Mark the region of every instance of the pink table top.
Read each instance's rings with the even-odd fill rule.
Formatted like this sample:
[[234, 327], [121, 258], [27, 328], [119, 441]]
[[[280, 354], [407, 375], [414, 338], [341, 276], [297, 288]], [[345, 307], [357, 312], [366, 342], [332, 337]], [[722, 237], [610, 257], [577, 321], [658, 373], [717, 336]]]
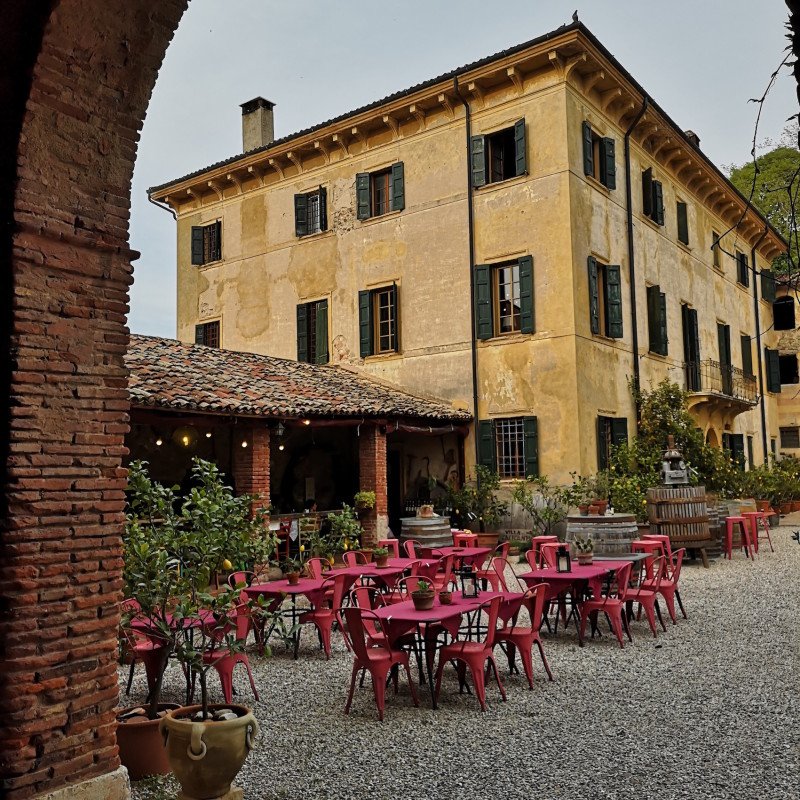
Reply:
[[[165, 615], [164, 620], [170, 628], [176, 629], [180, 628], [184, 630], [201, 626], [214, 621], [213, 614], [207, 610], [200, 610], [198, 614], [191, 617], [186, 617], [181, 620], [180, 627], [175, 621], [172, 614], [168, 613]], [[130, 626], [135, 629], [146, 632], [157, 629], [155, 622], [148, 617], [141, 614], [131, 618], [130, 622]]]
[[243, 590], [249, 595], [256, 596], [262, 595], [269, 596], [294, 595], [304, 595], [319, 591], [325, 581], [321, 579], [301, 578], [297, 584], [292, 585], [285, 579], [259, 584], [253, 584]]
[[326, 577], [330, 576], [343, 575], [355, 578], [366, 577], [373, 577], [387, 579], [395, 578], [405, 572], [408, 567], [401, 565], [395, 565], [389, 564], [385, 567], [378, 567], [373, 563], [369, 563], [364, 565], [357, 565], [333, 570], [326, 574]]
[[533, 582], [551, 582], [555, 580], [573, 582], [579, 580], [589, 580], [620, 568], [631, 562], [621, 560], [619, 561], [605, 561], [585, 566], [572, 562], [570, 572], [558, 572], [556, 568], [549, 567], [520, 574], [518, 577], [528, 583]]

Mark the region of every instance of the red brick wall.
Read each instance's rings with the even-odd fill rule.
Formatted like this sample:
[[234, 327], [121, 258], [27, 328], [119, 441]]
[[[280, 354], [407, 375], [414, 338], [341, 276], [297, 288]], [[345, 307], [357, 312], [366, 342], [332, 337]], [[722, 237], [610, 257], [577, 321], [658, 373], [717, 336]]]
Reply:
[[374, 546], [377, 539], [385, 537], [388, 526], [387, 475], [386, 460], [386, 433], [379, 425], [362, 425], [359, 432], [359, 483], [361, 491], [374, 491], [376, 495], [375, 508], [361, 518], [364, 534], [362, 546]]
[[[128, 423], [128, 404], [123, 356], [129, 336], [126, 324], [132, 255], [127, 247], [130, 185], [139, 132], [165, 49], [186, 6], [186, 0], [60, 0], [49, 17], [33, 73], [5, 73], [0, 80], [0, 103], [8, 97], [8, 86], [29, 86], [17, 153], [16, 186], [0, 185], [5, 204], [12, 195], [14, 214], [10, 340], [0, 342], [12, 361], [3, 396], [5, 453], [3, 526], [0, 530], [0, 795], [15, 800], [31, 797], [117, 768], [114, 713], [117, 702], [116, 635], [121, 584], [121, 551], [125, 474], [120, 465]], [[0, 17], [14, 25], [25, 22], [4, 13], [7, 0], [0, 0]]]
[[[264, 426], [249, 428], [233, 428], [233, 474], [237, 493], [258, 495], [259, 501], [253, 504], [253, 509], [266, 508], [270, 501], [270, 430]], [[241, 446], [243, 441], [247, 442], [246, 449]]]

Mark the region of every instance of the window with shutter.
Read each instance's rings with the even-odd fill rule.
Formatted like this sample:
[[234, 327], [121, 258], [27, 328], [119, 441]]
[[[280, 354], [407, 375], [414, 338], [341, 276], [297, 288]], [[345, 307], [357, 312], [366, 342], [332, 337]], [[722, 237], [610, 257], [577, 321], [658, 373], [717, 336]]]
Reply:
[[538, 439], [538, 418], [532, 417], [523, 417], [524, 447], [525, 470], [524, 477], [534, 477], [539, 476], [539, 459], [538, 452], [539, 448]]
[[393, 165], [391, 169], [391, 211], [403, 211], [405, 207], [404, 172], [404, 162], [398, 162]]
[[582, 126], [583, 166], [584, 174], [592, 177], [611, 190], [616, 189], [615, 139], [609, 137], [603, 137], [593, 130], [589, 121], [583, 121]]
[[740, 334], [740, 341], [742, 356], [742, 369], [745, 375], [751, 377], [753, 376], [752, 342], [751, 337], [746, 334]]
[[201, 265], [204, 263], [203, 242], [203, 236], [204, 226], [192, 226], [191, 231], [191, 265]]
[[791, 296], [785, 296], [775, 300], [773, 304], [773, 314], [774, 328], [776, 331], [785, 330], [792, 330], [796, 327], [795, 314], [795, 299]]
[[399, 351], [399, 321], [398, 286], [394, 285], [359, 292], [359, 328], [360, 350], [362, 359], [372, 355]]
[[308, 345], [308, 304], [299, 304], [296, 308], [297, 336], [297, 362], [309, 362]]
[[324, 364], [328, 362], [328, 301], [328, 299], [297, 305], [297, 360], [301, 362]]
[[527, 154], [526, 133], [525, 118], [517, 120], [514, 126], [515, 156], [515, 175], [519, 176], [527, 174]]
[[677, 201], [676, 206], [678, 240], [685, 245], [689, 245], [688, 218], [687, 204], [681, 201]]
[[800, 381], [800, 377], [798, 373], [798, 356], [794, 353], [779, 355], [779, 361], [780, 381], [782, 385], [787, 384], [798, 384]]
[[788, 449], [800, 449], [800, 427], [780, 427], [780, 439], [781, 447]]
[[[397, 162], [390, 167], [371, 173], [357, 173], [356, 178], [356, 212], [357, 219], [362, 220], [384, 215], [392, 211], [402, 211], [405, 207], [405, 190], [404, 167], [403, 162]], [[321, 205], [327, 206], [327, 197], [320, 196]], [[323, 230], [327, 228], [327, 220], [325, 222]]]
[[217, 320], [210, 322], [203, 323], [195, 326], [195, 343], [209, 347], [220, 348], [220, 322]]
[[191, 233], [191, 263], [198, 266], [221, 260], [221, 221], [218, 220], [208, 225], [202, 226], [192, 226]]
[[[492, 420], [493, 424], [495, 451], [495, 468], [500, 478], [521, 478], [525, 476], [529, 465], [538, 471], [538, 459], [534, 456], [538, 451], [536, 424], [536, 417], [518, 417]], [[526, 450], [526, 446], [530, 446], [531, 458]]]
[[605, 279], [604, 287], [605, 291], [606, 329], [606, 335], [611, 338], [623, 338], [622, 299], [620, 269], [620, 265], [606, 265], [603, 271]]
[[749, 264], [747, 255], [736, 249], [737, 277], [738, 283], [746, 287], [749, 286]]
[[307, 212], [307, 194], [294, 194], [295, 232], [298, 237], [304, 236], [308, 233]]
[[600, 298], [599, 294], [600, 288], [598, 266], [595, 258], [590, 256], [588, 260], [589, 307], [590, 315], [590, 329], [592, 334], [599, 335], [601, 330], [600, 323]]
[[603, 137], [600, 142], [600, 147], [602, 155], [601, 170], [600, 180], [608, 189], [612, 190], [616, 189], [615, 139], [609, 137]]
[[781, 380], [779, 356], [779, 351], [768, 348], [764, 348], [767, 382], [767, 391], [774, 393], [781, 393]]
[[732, 396], [733, 392], [733, 380], [731, 350], [730, 330], [730, 326], [722, 323], [717, 323], [719, 352], [719, 358], [722, 389], [722, 393], [728, 396]]
[[477, 423], [478, 449], [478, 460], [481, 465], [493, 471], [496, 471], [496, 453], [493, 420], [482, 420]]
[[761, 295], [763, 300], [771, 303], [776, 300], [776, 294], [775, 281], [773, 273], [771, 270], [762, 270], [760, 274], [761, 290]]
[[527, 173], [527, 152], [525, 119], [520, 119], [513, 126], [490, 134], [473, 136], [470, 143], [472, 185], [477, 188], [485, 185], [510, 179]]
[[653, 187], [652, 168], [648, 168], [642, 172], [642, 192], [643, 214], [648, 217], [653, 217]]
[[362, 220], [368, 219], [371, 214], [370, 181], [370, 177], [369, 173], [358, 173], [356, 176], [357, 219]]
[[314, 343], [313, 363], [318, 364], [327, 364], [329, 359], [328, 336], [328, 304], [327, 300], [321, 300], [316, 305], [316, 313]]
[[526, 334], [532, 334], [535, 329], [534, 294], [533, 293], [533, 259], [530, 255], [519, 258], [520, 314], [520, 332]]
[[472, 183], [473, 187], [477, 188], [483, 186], [487, 183], [487, 167], [485, 137], [481, 135], [477, 135], [471, 137], [471, 163]]
[[593, 132], [590, 123], [583, 120], [582, 127], [583, 163], [584, 174], [590, 176], [595, 177], [595, 167], [593, 137]]
[[653, 180], [652, 184], [653, 188], [653, 214], [652, 219], [659, 225], [664, 225], [663, 185], [660, 181]]
[[533, 257], [524, 255], [519, 260], [490, 265], [478, 265], [475, 269], [475, 290], [474, 303], [477, 339], [485, 339], [512, 333], [533, 333], [535, 329], [533, 275]]
[[611, 463], [612, 448], [628, 441], [627, 418], [613, 418], [605, 416], [597, 416], [597, 446], [598, 470], [608, 469]]
[[370, 197], [371, 201], [370, 212], [370, 217], [376, 217], [388, 213], [391, 209], [392, 185], [392, 169], [387, 169], [378, 172], [370, 174]]
[[491, 267], [487, 265], [476, 265], [474, 279], [474, 309], [476, 324], [476, 335], [479, 340], [490, 339], [493, 335], [494, 326], [493, 321], [493, 313], [491, 276]]
[[372, 304], [371, 293], [368, 289], [364, 291], [359, 291], [358, 299], [359, 311], [359, 327], [360, 357], [365, 358], [373, 354], [373, 335]]
[[661, 292], [659, 285], [647, 287], [648, 326], [649, 338], [649, 350], [660, 355], [668, 355], [666, 311], [666, 302], [665, 293]]

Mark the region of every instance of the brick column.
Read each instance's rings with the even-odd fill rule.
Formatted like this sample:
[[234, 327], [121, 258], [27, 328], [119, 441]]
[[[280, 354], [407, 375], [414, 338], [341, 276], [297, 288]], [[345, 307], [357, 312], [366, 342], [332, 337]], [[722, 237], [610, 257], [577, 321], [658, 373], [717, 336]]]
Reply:
[[[232, 469], [237, 493], [257, 495], [259, 499], [253, 504], [253, 511], [267, 507], [270, 502], [270, 430], [264, 426], [235, 428], [233, 435], [233, 448], [234, 452]], [[246, 442], [248, 447], [242, 447], [242, 442]]]
[[387, 537], [388, 532], [387, 468], [386, 463], [386, 435], [379, 426], [369, 425], [360, 427], [359, 448], [359, 472], [360, 482], [359, 487], [361, 491], [374, 491], [376, 496], [375, 507], [362, 517], [361, 521], [364, 531], [362, 546], [374, 547], [378, 539]]

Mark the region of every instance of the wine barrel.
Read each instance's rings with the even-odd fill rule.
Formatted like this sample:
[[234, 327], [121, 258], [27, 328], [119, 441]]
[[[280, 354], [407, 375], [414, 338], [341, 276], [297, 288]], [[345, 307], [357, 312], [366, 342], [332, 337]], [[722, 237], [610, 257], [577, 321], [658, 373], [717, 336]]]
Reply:
[[412, 539], [419, 542], [422, 547], [437, 547], [452, 546], [453, 542], [449, 517], [410, 517], [401, 519], [401, 541]]
[[710, 530], [705, 491], [705, 486], [662, 486], [647, 489], [647, 511], [652, 533], [668, 535], [673, 549], [684, 547], [690, 550], [699, 550], [705, 566], [708, 566], [706, 548], [713, 548], [714, 539]]
[[[631, 542], [638, 538], [638, 530], [635, 515], [615, 514], [614, 515], [584, 516], [568, 516], [565, 541], [571, 544], [577, 535], [583, 538], [591, 538], [594, 546], [593, 553], [598, 556], [626, 554], [631, 552]], [[572, 547], [573, 556], [577, 555]]]

